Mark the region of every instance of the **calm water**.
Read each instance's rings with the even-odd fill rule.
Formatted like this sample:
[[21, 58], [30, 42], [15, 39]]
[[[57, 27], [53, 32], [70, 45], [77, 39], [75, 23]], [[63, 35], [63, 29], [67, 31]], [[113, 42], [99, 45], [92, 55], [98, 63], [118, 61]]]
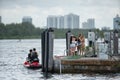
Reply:
[[[36, 48], [39, 53], [39, 59], [41, 56], [41, 40], [39, 39], [26, 39], [24, 40], [20, 40], [22, 41], [16, 40], [0, 40], [0, 80], [44, 80], [41, 70], [42, 69], [35, 70], [31, 70], [24, 67], [23, 68], [23, 63], [25, 60], [28, 53], [29, 49]], [[105, 75], [95, 74], [90, 75], [86, 74], [53, 74], [51, 78], [47, 80], [120, 80], [120, 73], [116, 73], [118, 74], [109, 74]], [[64, 54], [65, 46], [65, 39], [55, 39], [54, 48], [54, 55], [62, 55]], [[87, 43], [86, 44], [87, 46]]]

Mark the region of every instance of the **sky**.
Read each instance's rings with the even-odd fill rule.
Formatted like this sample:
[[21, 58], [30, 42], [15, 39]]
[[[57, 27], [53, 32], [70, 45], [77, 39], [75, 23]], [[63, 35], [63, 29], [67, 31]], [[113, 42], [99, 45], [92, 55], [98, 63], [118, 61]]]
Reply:
[[80, 29], [82, 26], [82, 22], [86, 22], [88, 18], [94, 18], [95, 20], [95, 26], [96, 28], [100, 28], [104, 26], [110, 27], [112, 30], [113, 26], [113, 18], [116, 17], [117, 13], [120, 17], [120, 0], [0, 0], [0, 16], [2, 16], [2, 22], [6, 24], [15, 23], [21, 23], [24, 16], [31, 16], [33, 20], [33, 24], [37, 27], [44, 28], [42, 27], [46, 26], [46, 19], [48, 15], [65, 15], [71, 13], [76, 14], [80, 16]]

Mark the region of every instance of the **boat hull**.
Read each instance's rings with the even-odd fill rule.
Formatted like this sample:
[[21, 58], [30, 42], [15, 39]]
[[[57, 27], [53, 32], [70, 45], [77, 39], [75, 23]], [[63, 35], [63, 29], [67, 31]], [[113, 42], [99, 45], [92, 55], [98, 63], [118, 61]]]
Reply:
[[38, 69], [42, 67], [40, 63], [39, 65], [39, 62], [31, 62], [31, 63], [27, 61], [25, 62], [24, 63], [24, 67], [34, 69]]

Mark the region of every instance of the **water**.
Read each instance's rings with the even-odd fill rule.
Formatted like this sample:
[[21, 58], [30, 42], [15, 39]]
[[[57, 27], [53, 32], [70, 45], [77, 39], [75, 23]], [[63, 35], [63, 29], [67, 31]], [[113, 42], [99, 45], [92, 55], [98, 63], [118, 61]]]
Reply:
[[[34, 70], [28, 69], [23, 66], [23, 62], [24, 62], [28, 53], [29, 49], [36, 48], [39, 54], [39, 58], [41, 58], [41, 40], [39, 39], [25, 39], [20, 41], [18, 40], [0, 40], [0, 80], [44, 80], [41, 70], [42, 69]], [[104, 75], [96, 74], [88, 74], [90, 75], [86, 74], [53, 74], [51, 78], [47, 80], [120, 80], [120, 73], [115, 73], [117, 74], [102, 74]], [[55, 39], [54, 48], [54, 55], [64, 55], [65, 45], [65, 39]]]

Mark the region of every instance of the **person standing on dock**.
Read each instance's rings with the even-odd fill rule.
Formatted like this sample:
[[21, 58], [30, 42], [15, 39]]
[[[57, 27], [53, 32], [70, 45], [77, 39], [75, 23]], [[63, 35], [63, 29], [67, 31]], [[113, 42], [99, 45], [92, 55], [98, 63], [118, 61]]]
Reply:
[[32, 60], [31, 53], [32, 55], [32, 49], [30, 49], [28, 54], [27, 61], [31, 62]]
[[70, 55], [75, 55], [76, 50], [77, 48], [77, 44], [76, 37], [75, 36], [71, 36], [70, 41]]
[[77, 51], [78, 49], [78, 54], [82, 53], [81, 52], [81, 48], [80, 50], [81, 46], [81, 36], [83, 35], [79, 34], [77, 41], [78, 42]]
[[80, 52], [81, 50], [80, 54], [83, 55], [84, 55], [85, 45], [85, 38], [82, 34], [81, 39], [81, 43]]

